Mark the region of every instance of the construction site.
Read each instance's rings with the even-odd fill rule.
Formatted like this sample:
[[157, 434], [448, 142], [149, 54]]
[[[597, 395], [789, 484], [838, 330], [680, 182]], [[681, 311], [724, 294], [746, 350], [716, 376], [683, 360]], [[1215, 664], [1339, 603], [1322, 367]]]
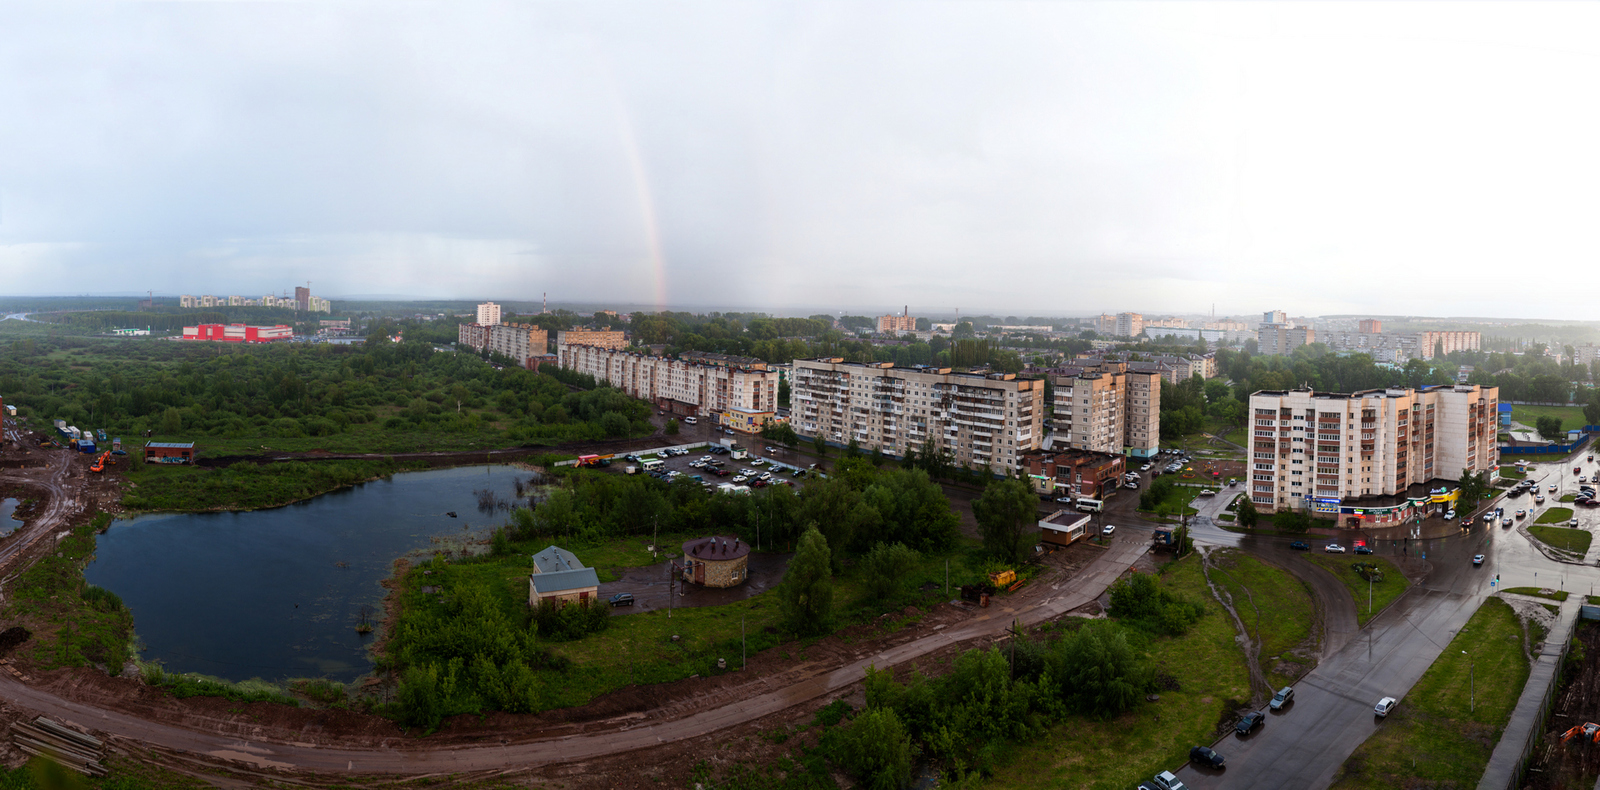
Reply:
[[1562, 670], [1561, 683], [1521, 787], [1525, 790], [1572, 790], [1593, 788], [1600, 773], [1600, 621], [1583, 620], [1579, 624]]

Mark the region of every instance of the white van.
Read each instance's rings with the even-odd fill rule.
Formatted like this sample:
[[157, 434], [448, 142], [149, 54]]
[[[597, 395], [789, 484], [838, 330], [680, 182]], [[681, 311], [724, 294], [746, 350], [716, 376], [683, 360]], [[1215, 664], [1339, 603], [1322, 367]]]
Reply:
[[1086, 497], [1079, 497], [1076, 502], [1076, 510], [1087, 512], [1101, 512], [1104, 501]]
[[697, 424], [697, 418], [693, 416], [688, 416], [683, 418], [683, 422], [689, 425], [693, 425]]
[[642, 462], [642, 468], [645, 472], [658, 471], [665, 468], [665, 464], [664, 460], [658, 458], [656, 459], [649, 459]]

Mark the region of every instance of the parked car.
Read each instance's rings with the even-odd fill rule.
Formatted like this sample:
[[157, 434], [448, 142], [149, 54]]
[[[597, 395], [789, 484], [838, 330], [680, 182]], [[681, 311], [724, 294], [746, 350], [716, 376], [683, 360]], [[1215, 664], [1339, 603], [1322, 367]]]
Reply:
[[1114, 525], [1107, 524], [1103, 528], [1101, 533], [1105, 536], [1112, 536], [1116, 529]]
[[1384, 717], [1397, 706], [1398, 700], [1392, 697], [1383, 697], [1374, 708], [1374, 712], [1377, 716]]
[[1151, 785], [1155, 790], [1188, 790], [1187, 786], [1182, 783], [1176, 776], [1169, 771], [1162, 771], [1153, 778]]
[[1290, 543], [1290, 548], [1294, 550], [1309, 550], [1310, 548], [1309, 544], [1298, 540]]
[[1141, 472], [1149, 470], [1153, 465], [1149, 463], [1144, 463], [1140, 468]]
[[1453, 520], [1456, 516], [1456, 511], [1452, 509], [1446, 512], [1444, 516], [1444, 520]]
[[1216, 491], [1209, 489], [1203, 489], [1199, 494], [1200, 497], [1211, 497], [1215, 495]]
[[1360, 555], [1369, 555], [1374, 553], [1373, 549], [1368, 546], [1362, 545], [1364, 546], [1358, 546], [1354, 548], [1354, 553]]
[[1223, 756], [1209, 747], [1203, 746], [1193, 746], [1190, 752], [1190, 760], [1196, 763], [1214, 768], [1219, 768], [1223, 767], [1225, 761]]
[[629, 593], [619, 593], [610, 597], [609, 602], [612, 607], [631, 606], [634, 604], [634, 596]]
[[1128, 481], [1124, 483], [1123, 487], [1127, 489], [1138, 489], [1139, 487], [1137, 483], [1133, 481]]
[[1265, 716], [1262, 712], [1256, 711], [1252, 711], [1244, 716], [1236, 725], [1235, 729], [1237, 734], [1242, 735], [1247, 735], [1264, 724]]
[[1273, 710], [1280, 710], [1293, 701], [1294, 693], [1294, 688], [1287, 686], [1277, 692], [1270, 702], [1269, 707]]
[[1326, 553], [1345, 553], [1345, 548], [1337, 543], [1331, 543], [1326, 545], [1324, 549]]
[[1478, 554], [1473, 556], [1472, 562], [1475, 567], [1483, 565], [1484, 560], [1484, 555]]

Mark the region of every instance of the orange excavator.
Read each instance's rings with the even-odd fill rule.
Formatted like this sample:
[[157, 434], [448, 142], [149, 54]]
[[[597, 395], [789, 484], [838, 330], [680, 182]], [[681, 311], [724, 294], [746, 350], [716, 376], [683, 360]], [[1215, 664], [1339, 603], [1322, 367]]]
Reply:
[[90, 468], [90, 471], [97, 473], [103, 472], [112, 454], [109, 450], [100, 454]]
[[1582, 734], [1586, 740], [1590, 740], [1593, 743], [1600, 744], [1600, 724], [1590, 722], [1574, 726], [1565, 732], [1561, 737], [1563, 745], [1577, 735]]

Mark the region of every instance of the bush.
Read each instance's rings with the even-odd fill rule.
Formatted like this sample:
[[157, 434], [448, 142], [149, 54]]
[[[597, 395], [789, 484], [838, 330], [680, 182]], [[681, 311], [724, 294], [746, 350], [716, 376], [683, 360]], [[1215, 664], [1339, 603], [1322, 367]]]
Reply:
[[919, 556], [917, 552], [900, 543], [889, 544], [880, 542], [865, 556], [860, 565], [862, 580], [867, 588], [869, 597], [878, 600], [889, 598], [900, 589], [905, 576], [916, 566]]
[[1152, 575], [1137, 573], [1112, 585], [1110, 614], [1119, 619], [1135, 623], [1159, 632], [1174, 635], [1181, 635], [1205, 613], [1204, 605], [1180, 595], [1160, 588]]
[[857, 717], [850, 728], [843, 733], [834, 752], [836, 762], [845, 770], [861, 780], [860, 786], [869, 790], [899, 790], [909, 783], [911, 772], [911, 745], [909, 733], [893, 709], [880, 708], [868, 711]]
[[579, 639], [589, 634], [602, 631], [609, 627], [611, 618], [609, 607], [603, 600], [584, 604], [570, 603], [563, 605], [546, 598], [533, 610], [532, 619], [541, 638], [559, 641], [567, 641]]

